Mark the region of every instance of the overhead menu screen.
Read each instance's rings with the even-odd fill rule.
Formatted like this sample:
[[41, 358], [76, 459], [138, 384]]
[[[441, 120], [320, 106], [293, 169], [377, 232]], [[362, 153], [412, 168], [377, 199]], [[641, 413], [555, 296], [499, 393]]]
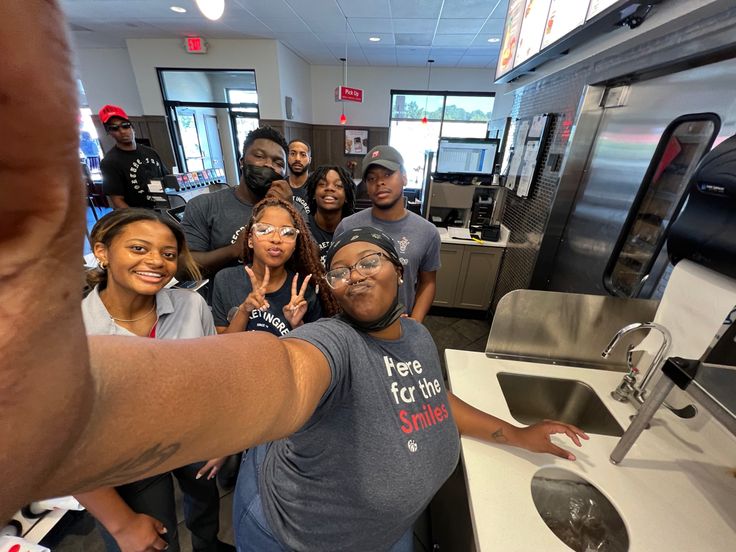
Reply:
[[587, 15], [586, 20], [589, 20], [605, 10], [609, 7], [617, 3], [620, 0], [590, 0], [590, 4]]
[[536, 54], [541, 50], [541, 45], [551, 1], [549, 0], [527, 0], [514, 63], [514, 68]]
[[509, 0], [509, 4], [497, 66], [495, 80], [502, 82], [517, 77], [573, 47], [615, 27], [616, 15], [625, 7], [635, 5], [637, 0]]
[[542, 41], [542, 49], [552, 44], [585, 22], [587, 9], [586, 2], [571, 2], [568, 0], [552, 0], [549, 11]]
[[496, 77], [506, 73], [513, 68], [513, 63], [523, 19], [524, 11], [526, 0], [510, 0], [505, 25], [503, 38], [497, 66]]

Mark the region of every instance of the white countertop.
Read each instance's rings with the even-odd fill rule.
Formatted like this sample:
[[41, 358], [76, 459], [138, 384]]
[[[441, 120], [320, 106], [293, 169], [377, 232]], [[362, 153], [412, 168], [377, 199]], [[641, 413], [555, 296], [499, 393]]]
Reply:
[[[532, 477], [540, 467], [555, 466], [569, 470], [593, 484], [610, 500], [624, 520], [630, 541], [629, 552], [736, 550], [736, 439], [702, 410], [692, 420], [683, 420], [663, 408], [655, 415], [651, 428], [643, 433], [620, 465], [612, 465], [608, 458], [619, 438], [591, 434], [579, 449], [564, 436], [554, 436], [552, 441], [575, 452], [578, 461], [572, 462], [549, 455], [533, 454], [517, 448], [492, 445], [470, 438], [462, 437], [462, 453], [474, 532], [478, 551], [570, 551], [544, 523], [533, 504], [530, 487]], [[582, 380], [589, 384], [625, 430], [634, 406], [614, 401], [609, 394], [622, 377], [622, 373], [488, 358], [485, 354], [447, 349], [445, 353], [450, 386], [456, 395], [470, 404], [516, 425], [521, 425], [511, 417], [496, 376], [499, 371]]]
[[499, 240], [495, 242], [487, 241], [481, 241], [458, 239], [452, 238], [449, 236], [446, 228], [438, 228], [440, 235], [442, 244], [468, 245], [482, 247], [487, 247], [506, 248], [509, 240], [510, 232], [508, 228], [503, 225], [501, 225]]

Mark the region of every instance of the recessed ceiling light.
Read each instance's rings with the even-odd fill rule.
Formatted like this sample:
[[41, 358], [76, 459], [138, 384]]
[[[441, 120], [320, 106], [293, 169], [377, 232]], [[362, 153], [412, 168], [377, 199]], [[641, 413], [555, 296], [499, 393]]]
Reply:
[[202, 14], [207, 18], [214, 21], [219, 19], [223, 14], [225, 6], [224, 0], [195, 0]]
[[381, 41], [381, 38], [379, 37], [369, 37], [369, 41], [373, 42], [377, 42]]
[[170, 10], [177, 13], [185, 13], [188, 11], [184, 8], [179, 6], [172, 6], [171, 5]]
[[500, 38], [489, 38], [487, 41], [490, 43], [496, 43], [500, 42]]

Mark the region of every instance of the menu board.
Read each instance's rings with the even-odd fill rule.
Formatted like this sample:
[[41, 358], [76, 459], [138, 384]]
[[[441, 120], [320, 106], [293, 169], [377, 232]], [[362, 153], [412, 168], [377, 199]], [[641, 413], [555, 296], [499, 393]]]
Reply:
[[510, 0], [505, 25], [503, 38], [497, 66], [496, 76], [500, 76], [512, 69], [523, 18], [526, 0]]
[[514, 61], [514, 68], [539, 52], [541, 49], [542, 38], [544, 33], [550, 6], [551, 0], [527, 0], [517, 49]]
[[[629, 4], [635, 0], [509, 0], [509, 3], [495, 76], [498, 79], [510, 72], [517, 74], [516, 68], [522, 66], [522, 72], [529, 64], [525, 63], [538, 54], [564, 41], [564, 47], [575, 44], [574, 36], [581, 32], [581, 40], [589, 39], [594, 30], [587, 22], [615, 5], [623, 6]], [[606, 33], [607, 16], [598, 22], [591, 23], [594, 28], [601, 22], [600, 31]], [[550, 51], [550, 56], [560, 52]], [[583, 30], [591, 31], [583, 36]]]
[[591, 0], [586, 19], [586, 21], [589, 20], [605, 10], [606, 9], [619, 1], [620, 0]]
[[585, 22], [587, 7], [586, 2], [579, 1], [570, 3], [569, 0], [552, 0], [549, 11], [542, 41], [542, 49], [543, 49], [555, 42]]

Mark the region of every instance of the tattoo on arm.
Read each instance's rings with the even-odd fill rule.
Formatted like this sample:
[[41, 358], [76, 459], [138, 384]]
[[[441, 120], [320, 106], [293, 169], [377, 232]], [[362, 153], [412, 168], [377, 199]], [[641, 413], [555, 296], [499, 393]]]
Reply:
[[79, 486], [81, 490], [91, 490], [103, 487], [110, 487], [138, 480], [145, 476], [151, 475], [152, 471], [172, 457], [180, 449], [180, 443], [165, 445], [158, 443], [138, 456], [119, 463], [105, 470], [82, 481]]
[[507, 442], [507, 438], [503, 435], [503, 428], [499, 428], [498, 430], [494, 431], [491, 435], [492, 440], [498, 443], [505, 443]]

